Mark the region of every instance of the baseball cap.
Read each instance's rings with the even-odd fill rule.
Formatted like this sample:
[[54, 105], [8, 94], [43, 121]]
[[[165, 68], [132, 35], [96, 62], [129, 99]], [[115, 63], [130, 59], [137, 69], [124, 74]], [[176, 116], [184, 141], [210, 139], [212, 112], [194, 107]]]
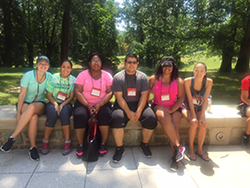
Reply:
[[39, 56], [37, 60], [37, 63], [39, 63], [39, 62], [44, 60], [45, 61], [49, 63], [50, 65], [50, 61], [48, 57], [46, 56]]

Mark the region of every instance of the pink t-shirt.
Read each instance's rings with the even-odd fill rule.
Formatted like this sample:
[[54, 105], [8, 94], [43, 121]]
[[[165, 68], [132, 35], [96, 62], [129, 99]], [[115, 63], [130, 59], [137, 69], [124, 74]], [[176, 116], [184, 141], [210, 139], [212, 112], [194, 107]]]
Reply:
[[94, 105], [100, 103], [105, 96], [106, 94], [106, 86], [111, 86], [112, 84], [113, 79], [110, 73], [106, 72], [107, 71], [102, 70], [102, 74], [100, 79], [96, 80], [91, 77], [88, 70], [87, 70], [80, 72], [76, 79], [75, 84], [82, 85], [83, 87], [83, 95], [89, 104], [93, 106]]
[[154, 86], [152, 90], [154, 95], [153, 104], [160, 105], [170, 109], [175, 103], [177, 100], [178, 90], [178, 86], [176, 80], [174, 80], [170, 86], [166, 86], [162, 85], [161, 80], [158, 80]]

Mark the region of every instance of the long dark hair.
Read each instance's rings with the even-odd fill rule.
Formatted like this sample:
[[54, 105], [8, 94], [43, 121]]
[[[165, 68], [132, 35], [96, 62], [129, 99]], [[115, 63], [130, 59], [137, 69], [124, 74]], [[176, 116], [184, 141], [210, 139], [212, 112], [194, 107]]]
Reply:
[[172, 66], [173, 68], [173, 70], [171, 74], [170, 81], [171, 83], [174, 79], [175, 81], [179, 76], [178, 67], [175, 62], [175, 59], [171, 56], [166, 56], [164, 57], [163, 57], [159, 65], [156, 70], [155, 75], [156, 79], [159, 80], [160, 76], [162, 76], [163, 73], [162, 68], [165, 66]]

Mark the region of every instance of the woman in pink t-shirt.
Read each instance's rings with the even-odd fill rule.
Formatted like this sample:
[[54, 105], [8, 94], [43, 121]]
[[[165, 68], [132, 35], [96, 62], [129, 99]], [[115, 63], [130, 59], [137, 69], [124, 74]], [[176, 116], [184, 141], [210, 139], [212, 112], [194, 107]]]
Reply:
[[182, 160], [185, 148], [180, 145], [179, 130], [180, 121], [182, 116], [180, 107], [184, 100], [184, 86], [183, 81], [178, 75], [178, 68], [173, 57], [169, 56], [167, 57], [163, 57], [159, 65], [156, 70], [155, 74], [149, 78], [150, 92], [152, 91], [154, 95], [154, 98], [152, 103], [152, 107], [155, 112], [157, 119], [161, 124], [164, 131], [168, 137], [170, 141], [171, 146], [173, 153], [172, 162], [170, 166], [170, 170], [176, 171], [178, 168], [178, 161]]
[[79, 145], [77, 149], [76, 154], [80, 158], [83, 154], [83, 142], [84, 136], [88, 121], [88, 120], [94, 112], [98, 121], [99, 130], [100, 130], [102, 138], [102, 142], [99, 151], [101, 157], [107, 154], [107, 146], [106, 142], [108, 137], [109, 129], [109, 124], [111, 117], [111, 103], [109, 102], [112, 96], [112, 92], [111, 88], [112, 84], [112, 78], [111, 74], [101, 69], [102, 67], [102, 62], [101, 57], [97, 54], [92, 54], [88, 59], [88, 63], [89, 69], [85, 70], [80, 73], [76, 79], [74, 89], [77, 100], [74, 106], [74, 126], [76, 135]]

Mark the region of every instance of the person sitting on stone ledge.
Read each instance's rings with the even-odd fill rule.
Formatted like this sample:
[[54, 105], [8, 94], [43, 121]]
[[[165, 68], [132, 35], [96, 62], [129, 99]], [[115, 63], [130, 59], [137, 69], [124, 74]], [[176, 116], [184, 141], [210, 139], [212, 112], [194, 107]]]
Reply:
[[101, 144], [99, 148], [99, 154], [102, 158], [107, 154], [108, 150], [107, 142], [109, 131], [109, 125], [111, 117], [111, 105], [110, 100], [112, 96], [112, 81], [113, 79], [110, 73], [102, 69], [103, 63], [101, 56], [96, 53], [94, 53], [89, 56], [88, 61], [88, 69], [81, 72], [76, 78], [74, 91], [77, 100], [76, 101], [73, 109], [74, 119], [74, 127], [76, 136], [79, 144], [76, 153], [77, 157], [82, 157], [84, 149], [83, 142], [84, 136], [88, 123], [89, 118], [94, 114], [98, 122], [98, 127], [100, 131], [102, 139]]
[[42, 147], [41, 152], [44, 155], [48, 154], [49, 150], [49, 138], [52, 132], [58, 118], [59, 118], [61, 123], [65, 138], [64, 148], [62, 154], [65, 155], [69, 154], [71, 151], [70, 127], [70, 118], [72, 114], [72, 106], [71, 102], [74, 98], [74, 91], [73, 93], [74, 87], [75, 77], [71, 75], [72, 68], [72, 64], [70, 60], [66, 60], [61, 63], [60, 67], [61, 73], [57, 73], [53, 74], [49, 80], [46, 85], [47, 97], [49, 101], [46, 106], [46, 115], [47, 117], [45, 125], [44, 135]]
[[246, 125], [246, 128], [244, 133], [242, 137], [241, 143], [243, 147], [247, 149], [249, 148], [250, 130], [250, 76], [246, 76], [241, 82], [241, 100], [240, 105], [242, 109], [241, 110], [242, 114], [240, 115], [245, 116], [247, 117]]
[[184, 90], [184, 86], [183, 79], [179, 78], [178, 67], [175, 62], [174, 58], [170, 56], [166, 57], [163, 57], [159, 65], [156, 70], [155, 74], [149, 78], [150, 91], [152, 91], [154, 95], [154, 99], [153, 99], [151, 107], [155, 112], [156, 116], [162, 127], [169, 139], [173, 154], [172, 161], [170, 166], [170, 170], [174, 171], [178, 170], [178, 163], [182, 160], [185, 149], [180, 143], [179, 132], [179, 127], [182, 115], [181, 112], [181, 106], [184, 100], [185, 95]]
[[38, 116], [44, 114], [45, 110], [45, 106], [46, 104], [44, 95], [46, 82], [50, 79], [51, 75], [47, 70], [49, 69], [49, 65], [50, 61], [46, 56], [39, 56], [36, 64], [37, 70], [32, 70], [24, 74], [21, 80], [21, 88], [18, 100], [17, 109], [17, 114], [16, 119], [18, 123], [16, 128], [13, 134], [9, 137], [7, 142], [0, 148], [2, 151], [6, 153], [10, 151], [17, 137], [26, 126], [28, 123], [28, 134], [31, 146], [29, 152], [30, 159], [37, 162], [40, 158], [37, 150], [36, 143], [37, 128]]
[[147, 76], [143, 73], [137, 69], [139, 63], [136, 54], [128, 54], [125, 58], [124, 64], [126, 69], [121, 71], [114, 76], [113, 81], [112, 90], [116, 98], [113, 111], [112, 113], [111, 126], [116, 146], [116, 150], [113, 159], [114, 164], [120, 162], [125, 151], [123, 145], [124, 133], [124, 129], [126, 125], [129, 120], [133, 122], [140, 121], [143, 127], [142, 132], [142, 141], [140, 147], [145, 157], [149, 158], [152, 154], [149, 148], [148, 143], [157, 125], [157, 121], [154, 113], [152, 109], [148, 106], [147, 102], [147, 98], [149, 89], [149, 84]]
[[[207, 153], [202, 151], [202, 149], [206, 134], [207, 124], [205, 116], [205, 113], [207, 105], [207, 101], [210, 94], [212, 88], [213, 80], [207, 77], [207, 67], [205, 63], [199, 62], [194, 67], [194, 72], [193, 70], [194, 77], [185, 78], [184, 82], [186, 97], [182, 107], [183, 107], [182, 112], [184, 117], [190, 125], [189, 132], [189, 150], [187, 153], [188, 159], [195, 161], [196, 159], [196, 154], [204, 160], [208, 162], [210, 159]], [[198, 145], [196, 153], [194, 150], [194, 142], [196, 134], [196, 131], [199, 126], [197, 137]]]

